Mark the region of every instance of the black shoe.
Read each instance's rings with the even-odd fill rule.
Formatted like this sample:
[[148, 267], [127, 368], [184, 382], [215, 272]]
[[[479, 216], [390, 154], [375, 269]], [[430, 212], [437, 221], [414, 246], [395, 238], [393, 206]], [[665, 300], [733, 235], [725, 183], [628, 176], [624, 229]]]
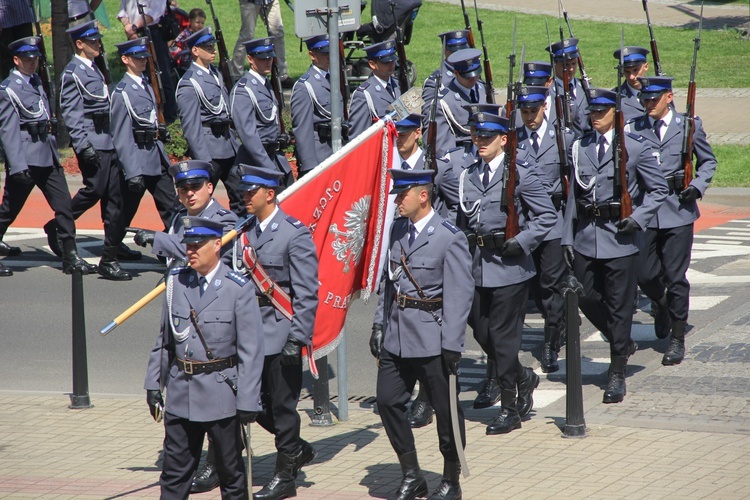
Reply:
[[418, 461], [417, 452], [413, 451], [405, 454], [399, 455], [398, 458], [402, 469], [403, 477], [399, 487], [392, 498], [396, 500], [411, 500], [427, 496], [428, 492], [428, 484], [421, 472]]
[[542, 354], [541, 363], [541, 368], [543, 373], [553, 373], [559, 371], [558, 357], [558, 353], [560, 349], [560, 329], [553, 327], [545, 327], [545, 337]]
[[686, 327], [686, 321], [674, 321], [670, 343], [663, 357], [662, 362], [663, 366], [671, 366], [679, 364], [684, 360], [685, 348], [684, 339]]
[[253, 499], [271, 500], [288, 498], [296, 496], [296, 484], [294, 476], [295, 460], [295, 456], [278, 452], [277, 457], [275, 473], [270, 482], [266, 485], [258, 492], [253, 495]]
[[659, 301], [652, 301], [652, 315], [654, 318], [654, 328], [655, 334], [658, 339], [664, 339], [669, 336], [672, 326], [672, 322], [669, 313], [667, 299], [666, 301], [666, 295]]
[[500, 401], [501, 394], [500, 388], [494, 377], [484, 381], [486, 382], [483, 390], [475, 399], [473, 403], [473, 408], [477, 409], [488, 408], [493, 406]]
[[524, 376], [518, 382], [518, 389], [517, 406], [519, 415], [522, 419], [529, 414], [533, 406], [533, 392], [538, 386], [540, 382], [540, 378], [530, 367], [524, 367]]
[[62, 269], [64, 274], [72, 274], [75, 269], [79, 269], [82, 274], [89, 274], [89, 264], [79, 257], [77, 250], [76, 243], [74, 238], [70, 238], [62, 241], [63, 256], [62, 257]]
[[409, 425], [413, 428], [420, 428], [432, 423], [433, 420], [434, 410], [431, 405], [427, 402], [417, 399], [412, 403], [410, 415], [408, 417]]
[[130, 249], [125, 243], [121, 242], [117, 247], [117, 251], [116, 258], [122, 261], [134, 261], [142, 259], [142, 253], [139, 251]]
[[501, 391], [501, 397], [502, 405], [498, 416], [486, 427], [486, 435], [506, 434], [516, 429], [521, 429], [521, 419], [517, 407], [516, 393], [515, 389]]
[[216, 488], [220, 485], [220, 481], [216, 467], [213, 461], [206, 460], [194, 478], [191, 487], [190, 493], [201, 493], [210, 491]]
[[294, 456], [294, 470], [293, 475], [296, 480], [298, 473], [301, 468], [308, 464], [312, 462], [316, 456], [316, 451], [314, 447], [308, 442], [300, 439], [301, 444], [299, 450]]
[[459, 463], [446, 461], [444, 464], [444, 470], [442, 479], [437, 489], [429, 497], [430, 500], [462, 500], [462, 491], [459, 481], [460, 467]]
[[20, 247], [11, 246], [4, 242], [0, 240], [0, 256], [13, 256], [20, 255], [21, 251]]
[[625, 373], [627, 362], [627, 357], [621, 356], [613, 356], [611, 362], [609, 372], [609, 379], [608, 384], [603, 396], [603, 403], [607, 404], [623, 402], [626, 392]]
[[122, 269], [116, 258], [116, 247], [105, 247], [97, 271], [103, 278], [114, 281], [127, 281], [132, 279], [132, 275]]
[[52, 252], [58, 257], [63, 258], [63, 251], [61, 247], [61, 243], [58, 237], [57, 230], [58, 227], [56, 221], [53, 219], [46, 223], [43, 227], [45, 233], [47, 237], [48, 244]]
[[7, 276], [11, 276], [13, 275], [13, 271], [9, 268], [2, 265], [4, 264], [0, 263], [0, 277]]

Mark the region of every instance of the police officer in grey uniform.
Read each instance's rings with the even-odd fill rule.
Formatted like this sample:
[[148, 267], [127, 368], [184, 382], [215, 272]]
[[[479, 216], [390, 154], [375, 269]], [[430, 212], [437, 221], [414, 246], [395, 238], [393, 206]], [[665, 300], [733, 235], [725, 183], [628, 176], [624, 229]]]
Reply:
[[578, 70], [578, 38], [569, 38], [551, 44], [545, 49], [553, 54], [556, 91], [563, 96], [564, 87], [563, 74], [567, 71], [569, 84], [568, 93], [571, 99], [571, 109], [572, 129], [577, 138], [591, 130], [591, 124], [589, 119], [588, 102], [580, 80], [575, 76]]
[[376, 121], [383, 118], [388, 112], [388, 106], [401, 96], [402, 90], [399, 86], [397, 79], [393, 78], [397, 59], [395, 44], [393, 39], [368, 46], [365, 49], [372, 75], [352, 93], [349, 105], [349, 116], [350, 126], [349, 139], [353, 139], [366, 130]]
[[234, 164], [239, 145], [235, 133], [230, 127], [231, 121], [228, 90], [224, 87], [221, 75], [213, 64], [216, 54], [216, 40], [209, 26], [194, 33], [184, 41], [191, 52], [192, 63], [177, 85], [176, 99], [183, 132], [188, 143], [190, 156], [195, 159], [211, 162], [211, 183], [216, 187], [220, 179], [224, 183], [232, 211], [239, 215], [244, 212], [241, 194], [238, 190], [239, 174]]
[[[182, 242], [184, 229], [183, 222], [185, 216], [199, 217], [212, 220], [223, 224], [226, 232], [234, 227], [237, 221], [237, 216], [225, 208], [212, 196], [214, 188], [210, 179], [211, 163], [206, 161], [198, 160], [186, 160], [172, 165], [168, 172], [173, 178], [180, 202], [182, 206], [175, 214], [167, 231], [160, 232], [144, 229], [139, 229], [134, 236], [135, 243], [144, 247], [150, 244], [155, 255], [165, 258], [169, 266], [176, 260], [185, 262], [186, 257], [185, 248]], [[222, 248], [222, 258], [227, 265], [232, 266], [231, 246]]]
[[288, 143], [288, 137], [282, 137], [278, 121], [281, 110], [274, 94], [271, 83], [267, 78], [270, 74], [275, 54], [271, 37], [251, 40], [244, 44], [250, 66], [247, 73], [235, 84], [230, 96], [230, 109], [234, 126], [242, 145], [237, 154], [237, 163], [264, 167], [268, 169], [275, 169], [283, 174], [282, 187], [290, 185], [293, 181], [292, 170], [282, 150]]
[[[166, 281], [167, 289], [163, 305], [161, 330], [150, 356], [144, 387], [147, 392], [147, 402], [152, 415], [158, 422], [163, 414], [165, 424], [164, 455], [160, 480], [162, 498], [188, 498], [192, 475], [199, 462], [204, 436], [207, 432], [215, 446], [221, 486], [222, 498], [247, 499], [248, 495], [242, 452], [241, 424], [253, 422], [261, 410], [260, 397], [261, 375], [264, 345], [260, 312], [250, 280], [220, 262], [221, 239], [224, 229], [223, 223], [198, 217], [185, 217], [183, 242], [186, 246], [190, 266], [172, 269]], [[161, 393], [166, 387], [167, 393], [166, 408]]]
[[[0, 212], [0, 255], [18, 255], [21, 248], [8, 246], [2, 238], [19, 213], [35, 185], [42, 191], [54, 213], [62, 248], [63, 273], [69, 274], [76, 268], [80, 268], [85, 275], [89, 273], [88, 264], [79, 257], [75, 241], [75, 225], [70, 200], [70, 194], [57, 153], [57, 143], [52, 129], [54, 125], [50, 111], [50, 104], [36, 72], [41, 54], [38, 46], [41, 40], [37, 37], [27, 37], [12, 42], [8, 47], [13, 56], [15, 67], [0, 85], [0, 140], [5, 152], [6, 178]], [[11, 276], [13, 271], [0, 266], [0, 276]]]
[[390, 169], [393, 180], [392, 193], [397, 193], [396, 202], [400, 216], [392, 223], [384, 279], [375, 316], [370, 345], [371, 353], [378, 359], [377, 400], [379, 412], [389, 439], [401, 465], [403, 478], [393, 498], [405, 500], [428, 495], [427, 482], [420, 470], [413, 433], [407, 420], [406, 406], [416, 381], [420, 380], [420, 392], [425, 392], [436, 413], [439, 448], [444, 460], [443, 476], [440, 485], [430, 498], [462, 498], [459, 481], [460, 467], [456, 449], [466, 441], [462, 407], [457, 407], [461, 442], [457, 443], [451, 430], [451, 414], [449, 402], [449, 375], [455, 375], [465, 344], [466, 323], [473, 294], [473, 280], [471, 276], [471, 259], [466, 238], [459, 229], [439, 216], [431, 207], [433, 171]]
[[672, 78], [668, 77], [639, 78], [641, 85], [641, 97], [648, 114], [628, 124], [629, 130], [642, 136], [656, 154], [670, 192], [645, 231], [645, 245], [642, 251], [643, 264], [640, 268], [638, 284], [655, 306], [655, 332], [658, 338], [666, 338], [671, 333], [670, 344], [661, 361], [665, 365], [680, 364], [684, 356], [684, 339], [689, 309], [689, 296], [690, 286], [686, 274], [690, 262], [693, 239], [693, 225], [700, 215], [697, 203], [709, 185], [717, 167], [717, 162], [703, 128], [701, 120], [695, 117], [693, 133], [693, 150], [695, 158], [693, 177], [688, 186], [684, 189], [684, 165], [682, 161], [682, 147], [686, 132], [687, 118], [673, 109]]
[[[116, 45], [122, 62], [126, 67], [126, 73], [116, 87], [111, 96], [111, 112], [110, 127], [119, 164], [124, 180], [122, 189], [124, 226], [129, 226], [135, 215], [144, 193], [147, 189], [152, 194], [158, 211], [165, 228], [169, 227], [177, 202], [173, 184], [167, 171], [170, 165], [162, 140], [162, 133], [158, 127], [156, 99], [144, 73], [149, 55], [145, 38], [138, 38]], [[123, 227], [118, 243], [123, 240], [125, 232]]]
[[[293, 129], [295, 140], [295, 151], [300, 176], [305, 174], [328, 158], [332, 154], [331, 137], [331, 108], [332, 98], [330, 90], [330, 61], [329, 56], [330, 44], [327, 35], [319, 35], [305, 39], [312, 65], [295, 83], [291, 95], [291, 109]], [[336, 98], [343, 106], [343, 97], [339, 94]]]
[[478, 80], [482, 70], [480, 60], [482, 53], [477, 49], [462, 49], [452, 54], [446, 61], [453, 67], [454, 77], [439, 94], [436, 120], [437, 124], [437, 133], [438, 155], [444, 155], [447, 151], [471, 141], [471, 134], [468, 126], [470, 111], [466, 106], [472, 104], [487, 103], [486, 89], [484, 83]]
[[[549, 89], [545, 101], [546, 105], [545, 112], [545, 116], [548, 123], [553, 123], [557, 118], [557, 110], [554, 91], [552, 84], [555, 80], [552, 75], [552, 66], [549, 62], [541, 61], [530, 61], [524, 63], [524, 75], [523, 82], [525, 86], [543, 86]], [[515, 123], [520, 123], [523, 119], [520, 114], [520, 109]]]
[[[524, 86], [520, 88], [517, 100], [523, 123], [518, 129], [518, 150], [525, 153], [524, 160], [530, 164], [544, 184], [556, 210], [556, 224], [532, 254], [537, 273], [531, 280], [531, 292], [538, 308], [545, 320], [544, 332], [545, 336], [541, 362], [542, 371], [546, 373], [557, 372], [559, 368], [557, 357], [561, 344], [561, 333], [564, 333], [564, 303], [561, 290], [567, 271], [560, 243], [562, 234], [564, 195], [562, 176], [567, 177], [568, 171], [563, 172], [561, 167], [559, 143], [554, 123], [547, 120], [547, 100], [549, 88], [542, 86]], [[562, 142], [565, 148], [564, 153], [568, 159], [566, 166], [570, 165], [570, 150], [574, 138], [572, 132], [562, 128], [564, 135]]]
[[[110, 96], [103, 75], [94, 63], [94, 58], [101, 53], [101, 35], [96, 21], [90, 21], [66, 30], [75, 46], [75, 55], [66, 67], [60, 82], [60, 105], [82, 176], [84, 185], [71, 200], [72, 216], [76, 219], [99, 202], [104, 226], [104, 248], [98, 268], [99, 275], [114, 281], [132, 280], [132, 276], [122, 269], [118, 261], [118, 236], [123, 230], [122, 198], [120, 173], [110, 130]], [[53, 219], [44, 226], [51, 248], [60, 252], [57, 242], [57, 225]]]
[[[626, 46], [622, 48], [623, 71], [626, 80], [620, 87], [621, 99], [623, 115], [626, 122], [642, 117], [646, 112], [644, 107], [639, 97], [641, 89], [640, 77], [645, 77], [649, 68], [649, 64], [647, 60], [647, 56], [650, 52], [646, 48], [635, 46]], [[618, 49], [613, 53], [615, 60], [620, 61], [620, 49]]]
[[423, 115], [427, 116], [427, 112], [435, 95], [435, 89], [438, 76], [442, 71], [440, 91], [450, 83], [454, 77], [453, 68], [447, 60], [456, 51], [470, 48], [468, 38], [469, 34], [469, 30], [456, 30], [438, 34], [444, 51], [444, 57], [443, 66], [435, 70], [425, 79], [422, 89], [423, 109], [422, 108]]
[[624, 142], [628, 158], [626, 166], [627, 189], [631, 196], [633, 211], [631, 215], [621, 220], [621, 201], [615, 189], [615, 166], [613, 161], [614, 111], [617, 93], [604, 89], [591, 89], [589, 100], [594, 130], [574, 142], [572, 150], [572, 167], [570, 188], [566, 207], [562, 240], [565, 260], [583, 287], [583, 295], [580, 299], [580, 309], [610, 343], [611, 360], [608, 384], [603, 397], [603, 403], [620, 403], [626, 394], [625, 375], [628, 357], [638, 349], [631, 337], [632, 315], [632, 300], [636, 291], [638, 270], [638, 252], [643, 246], [643, 232], [658, 210], [668, 193], [667, 186], [651, 147], [642, 136], [625, 133]]
[[[261, 389], [264, 411], [258, 418], [258, 423], [265, 429], [275, 435], [277, 454], [275, 474], [271, 481], [253, 496], [257, 499], [270, 499], [285, 498], [297, 495], [295, 479], [300, 468], [313, 460], [315, 451], [312, 445], [300, 438], [300, 419], [297, 409], [302, 383], [302, 348], [312, 349], [312, 337], [318, 301], [317, 252], [308, 228], [298, 220], [284, 213], [278, 206], [276, 196], [282, 174], [278, 170], [242, 165], [242, 187], [248, 214], [256, 218], [237, 241], [235, 267], [253, 277], [252, 265], [248, 263], [246, 253], [255, 254], [259, 263], [273, 282], [274, 293], [264, 293], [256, 280], [257, 297], [261, 310], [265, 340], [265, 352]], [[283, 291], [291, 298], [291, 319], [273, 304], [275, 291]]]
[[532, 393], [540, 381], [532, 369], [523, 367], [518, 359], [529, 284], [535, 273], [532, 253], [542, 242], [555, 225], [556, 213], [544, 184], [535, 170], [522, 161], [517, 161], [515, 194], [513, 202], [519, 215], [519, 234], [506, 239], [507, 208], [502, 206], [503, 191], [507, 192], [503, 173], [509, 120], [492, 113], [480, 112], [471, 116], [472, 139], [478, 151], [479, 160], [461, 174], [460, 205], [457, 223], [467, 234], [473, 255], [473, 273], [475, 289], [471, 313], [471, 323], [476, 339], [493, 363], [494, 373], [473, 405], [478, 408], [491, 406], [497, 402], [495, 387], [499, 387], [501, 406], [499, 414], [487, 428], [487, 434], [507, 433], [521, 427], [521, 419], [529, 413], [533, 405]]

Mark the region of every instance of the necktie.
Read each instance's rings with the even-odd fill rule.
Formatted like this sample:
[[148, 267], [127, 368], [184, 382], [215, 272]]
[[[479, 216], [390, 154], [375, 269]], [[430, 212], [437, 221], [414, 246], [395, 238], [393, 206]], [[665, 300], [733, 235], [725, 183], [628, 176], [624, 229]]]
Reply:
[[262, 230], [260, 225], [256, 225], [255, 232], [256, 232], [256, 236], [259, 237], [261, 236]]
[[202, 297], [205, 291], [205, 289], [207, 285], [207, 281], [205, 277], [201, 276], [199, 279], [199, 283], [200, 295]]
[[404, 161], [403, 160], [401, 165], [403, 170], [410, 170], [411, 168], [408, 162]]
[[395, 98], [395, 95], [393, 87], [389, 81], [386, 86], [386, 89], [392, 98]]
[[575, 99], [575, 84], [572, 80], [570, 83], [569, 81], [569, 92], [572, 98]]
[[600, 164], [601, 164], [605, 154], [605, 148], [607, 143], [606, 138], [602, 135], [601, 135], [598, 140], [598, 160]]
[[661, 120], [657, 120], [654, 124], [654, 132], [657, 138], [661, 141], [661, 129], [665, 121]]
[[532, 146], [533, 148], [535, 153], [538, 153], [539, 147], [539, 142], [538, 144], [539, 136], [538, 134], [535, 130], [531, 135]]
[[473, 87], [470, 92], [470, 102], [475, 104], [479, 102], [477, 97], [477, 93], [475, 89]]
[[415, 240], [416, 236], [416, 229], [414, 225], [413, 224], [409, 224], [409, 228], [408, 230], [409, 234], [408, 243], [411, 247]]
[[488, 185], [490, 180], [490, 169], [489, 164], [485, 163], [484, 166], [484, 170], [482, 179], [482, 183], [485, 188], [489, 186]]
[[325, 79], [330, 82], [330, 73], [326, 73], [325, 75]]
[[144, 76], [142, 76], [141, 83], [144, 89], [148, 89], [148, 79]]

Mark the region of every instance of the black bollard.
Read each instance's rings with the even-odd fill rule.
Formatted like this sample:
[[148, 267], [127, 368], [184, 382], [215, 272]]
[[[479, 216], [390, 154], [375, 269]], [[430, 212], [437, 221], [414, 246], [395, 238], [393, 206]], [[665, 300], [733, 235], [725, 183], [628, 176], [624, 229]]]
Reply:
[[315, 362], [319, 368], [319, 378], [313, 381], [313, 393], [314, 413], [312, 417], [310, 425], [322, 427], [334, 425], [330, 407], [329, 379], [328, 370], [328, 363], [327, 356], [323, 356]]
[[71, 403], [68, 408], [75, 409], [84, 409], [93, 407], [90, 401], [89, 395], [87, 361], [87, 350], [85, 324], [83, 277], [82, 269], [78, 266], [72, 271], [72, 358], [73, 380], [73, 390], [70, 396]]
[[580, 327], [581, 321], [578, 311], [578, 297], [583, 291], [581, 284], [570, 274], [562, 288], [566, 309], [566, 334], [567, 338], [566, 353], [567, 378], [566, 383], [566, 421], [563, 431], [563, 437], [570, 438], [581, 438], [586, 437], [586, 427], [584, 418], [582, 386], [580, 342]]

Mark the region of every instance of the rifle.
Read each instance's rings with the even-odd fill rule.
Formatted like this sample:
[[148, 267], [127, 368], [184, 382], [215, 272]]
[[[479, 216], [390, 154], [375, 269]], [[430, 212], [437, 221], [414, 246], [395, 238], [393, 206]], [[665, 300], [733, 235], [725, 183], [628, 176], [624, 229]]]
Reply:
[[514, 85], [513, 75], [516, 63], [516, 45], [517, 23], [517, 18], [514, 18], [513, 40], [512, 45], [512, 51], [508, 57], [509, 61], [509, 78], [507, 87], [506, 108], [506, 118], [510, 118], [510, 114], [512, 111], [512, 105]]
[[517, 178], [517, 169], [516, 165], [517, 157], [517, 147], [516, 108], [518, 92], [523, 82], [523, 63], [525, 55], [525, 43], [522, 47], [521, 62], [517, 81], [514, 85], [513, 99], [509, 100], [506, 104], [506, 111], [508, 112], [509, 128], [505, 149], [503, 176], [503, 184], [504, 188], [501, 194], [501, 208], [505, 208], [507, 215], [505, 231], [505, 239], [506, 241], [514, 237], [520, 232], [519, 221], [519, 215], [515, 203], [515, 186]]
[[340, 88], [343, 104], [343, 115], [344, 121], [348, 122], [349, 118], [349, 109], [348, 111], [350, 96], [350, 91], [347, 76], [347, 66], [343, 38], [340, 37], [338, 43], [339, 57], [341, 69], [340, 70]]
[[396, 39], [395, 39], [398, 58], [398, 80], [400, 89], [402, 93], [407, 91], [410, 88], [408, 74], [408, 63], [405, 52], [402, 29], [395, 13], [395, 2], [391, 0], [389, 3], [390, 9], [394, 20], [396, 35]]
[[148, 74], [150, 83], [153, 91], [157, 109], [157, 116], [159, 127], [159, 136], [161, 136], [163, 129], [166, 137], [166, 123], [163, 112], [163, 88], [161, 78], [162, 72], [158, 65], [155, 48], [147, 22], [144, 10], [144, 5], [137, 4], [138, 11], [142, 17], [143, 21], [143, 25], [139, 31], [138, 36], [147, 38], [147, 45], [150, 56], [147, 67]]
[[223, 81], [227, 91], [231, 91], [233, 85], [233, 81], [228, 63], [229, 59], [228, 53], [224, 37], [220, 25], [219, 20], [215, 13], [212, 0], [206, 0], [206, 2], [209, 6], [213, 20], [214, 28], [214, 36], [217, 42], [217, 47], [219, 55], [219, 69], [221, 73]]
[[[570, 79], [565, 63], [564, 55], [563, 54], [562, 65], [563, 95], [560, 99], [556, 99], [556, 109], [558, 117], [562, 116], [564, 120], [566, 128], [571, 129], [573, 124], [572, 111], [572, 98], [569, 91]], [[555, 67], [554, 56], [552, 52], [548, 29], [548, 41], [550, 45], [550, 60], [553, 67]], [[560, 40], [561, 46], [563, 45], [564, 35], [562, 24], [559, 27]], [[554, 84], [556, 91], [556, 95], [559, 96], [557, 92], [557, 83], [555, 80]]]
[[701, 7], [700, 18], [697, 37], [694, 40], [694, 50], [687, 96], [685, 130], [683, 138], [682, 155], [682, 161], [684, 170], [683, 189], [687, 188], [690, 184], [694, 176], [693, 153], [693, 139], [695, 123], [695, 109], [696, 87], [695, 77], [697, 62], [697, 57], [700, 46], [703, 17], [703, 1]]
[[642, 0], [643, 8], [645, 12], [647, 21], [648, 28], [650, 36], [650, 45], [655, 67], [656, 75], [661, 76], [665, 74], [662, 70], [660, 59], [652, 25], [650, 18], [648, 7], [648, 0]]
[[[437, 74], [435, 81], [435, 87], [432, 100], [429, 108], [427, 133], [426, 142], [427, 146], [425, 158], [425, 164], [432, 170], [437, 172], [437, 159], [436, 142], [437, 126], [436, 122], [437, 110], [437, 105], [439, 97], [440, 88], [442, 84], [442, 68]], [[443, 67], [445, 56], [445, 37], [443, 37], [440, 68]]]
[[52, 134], [56, 133], [57, 116], [56, 111], [56, 100], [54, 82], [51, 75], [50, 65], [47, 56], [44, 39], [39, 20], [35, 9], [33, 0], [29, 0], [34, 16], [34, 23], [36, 35], [39, 40], [38, 48], [41, 54], [39, 58], [39, 66], [37, 72], [41, 80], [42, 87], [48, 99], [49, 105], [50, 122], [52, 127]]
[[[588, 76], [586, 72], [584, 62], [581, 53], [580, 49], [578, 49], [578, 55], [577, 59], [579, 68], [581, 75], [581, 84], [583, 88], [585, 94], [588, 102], [589, 91], [591, 88], [591, 80]], [[571, 38], [575, 37], [574, 36], [570, 22], [568, 16], [568, 14], [563, 5], [562, 0], [559, 0], [559, 6], [562, 11], [564, 20], [567, 25], [569, 33]]]
[[[483, 62], [485, 78], [486, 98], [488, 103], [493, 104], [495, 103], [494, 94], [494, 89], [492, 73], [488, 52], [483, 32], [483, 23], [480, 19], [476, 0], [474, 0], [474, 5], [477, 22], [477, 25], [480, 35], [483, 53]], [[514, 40], [515, 38], [515, 31], [514, 33]]]
[[[613, 160], [615, 172], [614, 179], [614, 194], [615, 198], [619, 197], [620, 201], [620, 220], [630, 217], [633, 211], [632, 202], [627, 183], [627, 171], [626, 167], [628, 156], [625, 144], [624, 125], [624, 114], [622, 111], [622, 94], [618, 91], [616, 94], [616, 100], [613, 139], [612, 145], [613, 151]], [[618, 74], [618, 84], [617, 89], [621, 88], [624, 72], [623, 50], [624, 46], [624, 27], [621, 32], [619, 64], [617, 68]]]
[[472, 28], [470, 24], [469, 17], [466, 10], [464, 0], [461, 0], [461, 5], [464, 21], [465, 29], [468, 30], [468, 42], [470, 47], [473, 48], [475, 47], [475, 42], [474, 40]]
[[[554, 93], [554, 100], [557, 116], [554, 122], [555, 132], [556, 133], [560, 167], [560, 178], [563, 194], [563, 200], [566, 200], [569, 192], [569, 180], [568, 176], [570, 171], [567, 153], [567, 146], [564, 127], [562, 121], [565, 117], [564, 106], [565, 106], [564, 99], [570, 96], [564, 91], [564, 96], [560, 96], [558, 87], [555, 81], [552, 86]], [[548, 24], [545, 18], [548, 42], [551, 46], [551, 39]], [[554, 68], [554, 58], [550, 50], [550, 58]], [[564, 123], [566, 128], [568, 123]]]
[[94, 58], [94, 63], [102, 74], [106, 85], [112, 84], [112, 79], [104, 44], [100, 42], [100, 54]]
[[[279, 107], [277, 115], [277, 120], [279, 128], [278, 146], [280, 151], [284, 150], [291, 144], [292, 140], [291, 136], [287, 133], [283, 117], [283, 112], [285, 108], [285, 104], [281, 82], [281, 77], [278, 66], [278, 58], [274, 56], [272, 63], [271, 73], [270, 78], [274, 95]], [[265, 0], [261, 0], [261, 15], [268, 34], [270, 37], [270, 29], [268, 19], [268, 6]]]

